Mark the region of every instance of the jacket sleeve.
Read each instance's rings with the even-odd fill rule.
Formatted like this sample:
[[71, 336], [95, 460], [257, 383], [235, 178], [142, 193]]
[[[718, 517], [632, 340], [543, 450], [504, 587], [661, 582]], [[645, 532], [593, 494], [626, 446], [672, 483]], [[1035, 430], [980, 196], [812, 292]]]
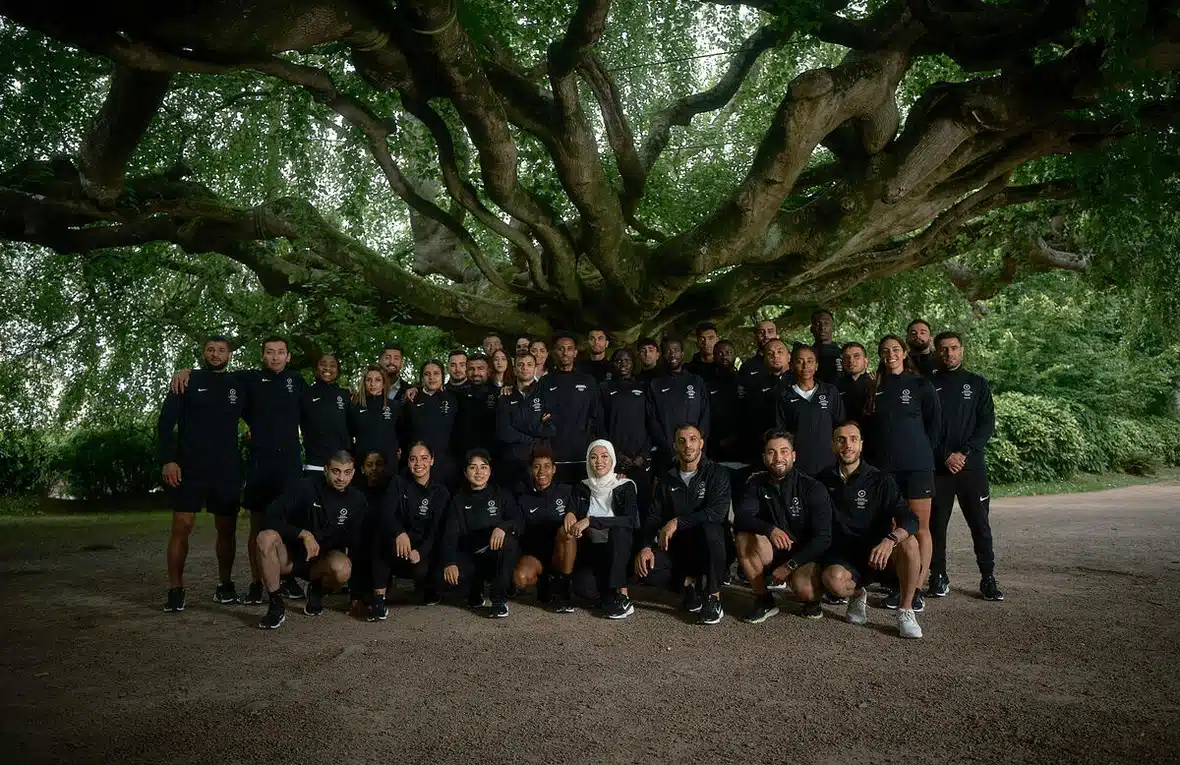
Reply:
[[458, 545], [461, 530], [462, 520], [461, 515], [462, 509], [458, 504], [456, 498], [452, 497], [448, 503], [445, 510], [441, 537], [440, 558], [440, 563], [443, 567], [457, 563]]
[[497, 403], [496, 421], [497, 439], [501, 444], [531, 444], [535, 440], [531, 436], [517, 429], [516, 425], [512, 421], [512, 410], [510, 397], [501, 397]]
[[848, 418], [848, 413], [845, 407], [843, 398], [838, 389], [833, 385], [829, 385], [827, 388], [831, 409], [831, 421], [834, 427], [844, 424]]
[[388, 486], [383, 496], [379, 510], [380, 514], [379, 533], [384, 538], [390, 539], [395, 538], [405, 531], [399, 514], [403, 486], [401, 478], [395, 478]]
[[290, 521], [291, 517], [301, 508], [307, 507], [311, 500], [306, 496], [307, 492], [303, 483], [299, 483], [290, 486], [266, 508], [264, 519], [264, 528], [277, 532], [287, 544], [292, 544], [298, 541], [299, 534], [304, 530]]
[[347, 544], [350, 556], [354, 556], [366, 543], [365, 537], [366, 519], [369, 513], [377, 512], [377, 508], [369, 507], [367, 499], [361, 494], [360, 499], [360, 512], [352, 514], [349, 520], [348, 540]]
[[662, 422], [656, 403], [656, 393], [654, 384], [649, 383], [646, 404], [646, 416], [647, 428], [652, 444], [659, 450], [669, 454], [673, 453], [672, 444], [668, 441], [669, 435]]
[[[612, 493], [612, 497], [614, 517], [590, 516], [590, 527], [600, 529], [608, 529], [614, 527], [633, 528], [637, 527], [638, 515], [637, 490], [635, 483], [630, 481], [617, 487]], [[586, 511], [588, 513], [588, 502]]]
[[429, 561], [435, 546], [439, 544], [450, 501], [449, 492], [444, 488], [439, 490], [441, 507], [432, 516], [430, 525], [419, 549], [419, 553], [422, 560]]
[[735, 532], [747, 532], [756, 534], [767, 535], [775, 528], [772, 523], [757, 517], [759, 506], [759, 492], [761, 488], [758, 482], [752, 476], [745, 485], [740, 503], [735, 510], [733, 527]]
[[157, 423], [157, 456], [160, 466], [178, 460], [178, 432], [182, 402], [182, 394], [176, 394], [169, 392], [162, 406]]
[[658, 476], [655, 481], [653, 496], [645, 516], [641, 517], [641, 535], [643, 546], [654, 546], [657, 533], [663, 524], [667, 501], [665, 487], [666, 479], [662, 476]]
[[936, 459], [941, 452], [940, 438], [941, 428], [941, 405], [936, 391], [932, 383], [924, 381], [922, 388], [923, 393], [921, 405], [925, 433], [931, 448], [932, 457]]
[[918, 517], [910, 507], [902, 495], [894, 479], [890, 476], [884, 476], [884, 485], [882, 491], [882, 499], [898, 527], [904, 529], [908, 534], [913, 535], [917, 533], [919, 525]]
[[833, 512], [829, 495], [822, 485], [816, 482], [812, 486], [804, 500], [809, 511], [811, 521], [809, 525], [810, 536], [803, 544], [793, 548], [791, 558], [798, 567], [817, 560], [831, 545]]
[[975, 428], [966, 441], [967, 454], [982, 453], [991, 437], [995, 427], [995, 416], [994, 403], [988, 382], [981, 378], [982, 382], [979, 396], [976, 405]]
[[502, 498], [503, 508], [501, 515], [501, 520], [497, 527], [501, 529], [507, 534], [520, 535], [523, 529], [524, 522], [519, 505], [511, 492], [501, 490], [500, 494]]
[[595, 393], [591, 398], [590, 408], [588, 420], [588, 434], [592, 439], [607, 438], [605, 416], [602, 401], [602, 397], [600, 387], [597, 382], [592, 380], [590, 384]]
[[701, 410], [698, 425], [703, 440], [708, 438], [710, 434], [711, 422], [711, 398], [707, 383], [704, 382], [703, 378], [697, 378], [700, 379], [701, 401]]
[[705, 481], [706, 492], [701, 507], [680, 517], [678, 521], [678, 529], [687, 529], [705, 523], [725, 523], [732, 503], [727, 472], [719, 466], [714, 465]]

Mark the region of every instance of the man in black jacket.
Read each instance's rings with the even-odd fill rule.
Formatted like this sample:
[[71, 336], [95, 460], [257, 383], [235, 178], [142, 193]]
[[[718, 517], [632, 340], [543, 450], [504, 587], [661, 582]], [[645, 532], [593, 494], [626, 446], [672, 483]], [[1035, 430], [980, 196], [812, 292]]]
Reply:
[[555, 336], [553, 346], [554, 370], [537, 384], [544, 388], [554, 431], [551, 443], [554, 460], [558, 472], [555, 480], [559, 483], [572, 484], [585, 475], [585, 452], [588, 444], [598, 436], [602, 429], [603, 418], [598, 384], [590, 373], [578, 371], [576, 365], [578, 352], [575, 338], [569, 334], [560, 333]]
[[591, 329], [587, 336], [587, 356], [578, 363], [580, 370], [591, 375], [600, 385], [614, 376], [614, 367], [608, 355], [610, 340], [605, 330], [600, 327]]
[[[699, 614], [699, 623], [716, 625], [725, 616], [719, 594], [726, 564], [725, 525], [731, 504], [728, 471], [703, 455], [704, 439], [697, 425], [685, 423], [675, 429], [674, 434], [677, 463], [658, 476], [652, 505], [642, 523], [641, 536], [644, 545], [636, 557], [635, 565], [636, 575], [647, 584], [683, 586], [685, 611]], [[700, 595], [701, 588], [706, 596], [703, 602]]]
[[714, 355], [715, 347], [719, 339], [716, 324], [707, 322], [698, 325], [695, 330], [695, 337], [697, 349], [689, 362], [685, 365], [688, 371], [701, 377], [709, 384], [717, 368]]
[[217, 603], [237, 603], [238, 597], [231, 577], [236, 545], [236, 522], [241, 484], [241, 462], [238, 447], [238, 422], [245, 404], [245, 395], [235, 376], [225, 373], [232, 353], [227, 338], [215, 335], [206, 340], [203, 350], [204, 365], [191, 374], [191, 388], [182, 393], [170, 392], [164, 402], [157, 423], [157, 451], [164, 483], [174, 511], [171, 534], [167, 550], [169, 590], [164, 610], [170, 612], [184, 611], [185, 595], [183, 573], [196, 514], [203, 507], [214, 515], [217, 536], [216, 547], [220, 579], [212, 600]]
[[793, 358], [793, 381], [780, 387], [777, 404], [776, 427], [792, 434], [792, 441], [797, 458], [796, 468], [814, 477], [821, 471], [836, 464], [836, 457], [831, 447], [832, 429], [845, 420], [842, 400], [836, 387], [817, 378], [818, 362], [815, 352], [811, 347], [804, 346], [797, 349]]
[[941, 431], [936, 459], [935, 483], [931, 517], [933, 551], [928, 592], [933, 597], [943, 597], [949, 593], [949, 579], [946, 573], [946, 534], [956, 496], [970, 530], [977, 564], [981, 576], [980, 593], [988, 601], [1002, 601], [1004, 596], [994, 577], [995, 560], [989, 518], [990, 489], [984, 455], [986, 445], [995, 428], [995, 413], [990, 387], [986, 379], [963, 368], [963, 344], [960, 336], [953, 332], [942, 332], [935, 339], [939, 368], [931, 378], [941, 405]]
[[263, 629], [277, 629], [285, 620], [285, 608], [280, 590], [280, 576], [293, 574], [310, 582], [304, 613], [315, 617], [322, 613], [324, 588], [340, 587], [350, 579], [352, 565], [346, 551], [361, 545], [360, 530], [368, 508], [364, 494], [352, 484], [355, 471], [353, 457], [344, 450], [330, 456], [322, 476], [313, 475], [294, 485], [268, 506], [265, 519], [265, 527], [259, 534], [258, 544], [260, 567], [269, 599], [268, 611], [257, 626]]
[[654, 455], [656, 471], [661, 471], [671, 466], [676, 458], [674, 439], [675, 430], [683, 423], [693, 424], [705, 439], [710, 433], [710, 412], [708, 388], [701, 376], [687, 372], [683, 367], [683, 344], [679, 339], [667, 337], [662, 342], [662, 357], [667, 373], [652, 380], [648, 395], [648, 430], [655, 450]]
[[348, 405], [351, 394], [336, 384], [339, 374], [338, 359], [332, 354], [324, 354], [316, 361], [315, 372], [316, 380], [312, 385], [304, 389], [300, 397], [300, 426], [305, 454], [304, 472], [321, 472], [329, 455], [342, 450], [351, 450], [352, 444], [348, 421]]
[[820, 599], [823, 590], [818, 561], [831, 542], [832, 509], [827, 492], [818, 481], [794, 468], [795, 452], [790, 432], [771, 429], [764, 436], [763, 460], [766, 470], [753, 474], [746, 485], [743, 500], [735, 512], [734, 521], [740, 561], [756, 598], [755, 609], [745, 621], [758, 624], [779, 613], [773, 594], [766, 587], [764, 575], [768, 570], [777, 583], [789, 582], [792, 590], [803, 604], [802, 615], [813, 620], [823, 617]]
[[480, 353], [468, 357], [467, 363], [468, 385], [455, 391], [458, 402], [458, 412], [454, 426], [455, 457], [458, 462], [472, 449], [482, 448], [492, 452], [496, 445], [496, 410], [501, 393], [499, 388], [488, 382], [489, 368], [489, 359]]
[[815, 353], [818, 361], [817, 377], [822, 383], [835, 384], [843, 374], [842, 355], [842, 347], [833, 341], [834, 321], [831, 312], [825, 309], [814, 311], [811, 317], [811, 333], [814, 339], [814, 343], [811, 347]]
[[743, 431], [743, 453], [748, 464], [757, 466], [761, 460], [760, 446], [762, 433], [775, 426], [778, 399], [783, 386], [791, 383], [790, 364], [791, 355], [785, 343], [777, 338], [771, 338], [764, 343], [763, 363], [757, 370], [747, 371], [751, 365], [747, 362], [739, 371], [739, 384], [738, 391]]
[[914, 319], [907, 327], [906, 340], [909, 351], [908, 356], [915, 368], [925, 377], [930, 377], [936, 369], [936, 357], [930, 324], [922, 319]]
[[874, 379], [868, 370], [868, 355], [864, 346], [856, 341], [843, 345], [843, 373], [836, 384], [841, 396], [846, 419], [864, 424], [868, 399], [873, 395]]

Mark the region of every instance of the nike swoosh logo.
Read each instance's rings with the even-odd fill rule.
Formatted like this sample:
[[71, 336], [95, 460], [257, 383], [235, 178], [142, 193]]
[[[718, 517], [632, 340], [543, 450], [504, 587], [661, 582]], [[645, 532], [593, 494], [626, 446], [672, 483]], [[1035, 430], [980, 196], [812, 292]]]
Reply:
[[312, 402], [317, 402], [321, 399], [318, 397], [316, 397], [311, 399]]
[[548, 390], [551, 392], [556, 391], [557, 389], [556, 385], [555, 387], [550, 387]]
[[802, 399], [796, 398], [792, 398], [794, 399], [789, 399], [788, 403], [793, 403], [797, 402]]
[[322, 507], [322, 505], [318, 503], [313, 503], [312, 506], [315, 507]]
[[205, 388], [199, 388], [198, 387], [197, 392], [205, 392], [209, 389]]
[[263, 383], [269, 383], [271, 380], [263, 378], [261, 381]]
[[667, 392], [671, 389], [669, 388], [665, 388], [661, 389], [661, 392]]
[[363, 413], [369, 410], [365, 409], [361, 409], [360, 408], [359, 413]]
[[940, 387], [936, 387], [936, 391], [940, 391], [943, 389]]
[[469, 510], [473, 507], [469, 505], [465, 505], [464, 508], [465, 509]]
[[884, 394], [883, 390], [882, 392], [878, 392], [874, 395], [879, 396]]
[[983, 496], [979, 498], [979, 501], [985, 501], [989, 499], [990, 495], [990, 494]]

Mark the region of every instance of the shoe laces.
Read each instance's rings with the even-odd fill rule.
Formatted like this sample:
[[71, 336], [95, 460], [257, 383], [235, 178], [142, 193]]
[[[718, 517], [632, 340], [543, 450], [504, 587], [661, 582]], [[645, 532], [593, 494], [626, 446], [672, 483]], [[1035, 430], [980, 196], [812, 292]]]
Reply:
[[910, 623], [917, 624], [916, 614], [913, 610], [899, 609], [898, 614], [898, 618], [899, 622]]

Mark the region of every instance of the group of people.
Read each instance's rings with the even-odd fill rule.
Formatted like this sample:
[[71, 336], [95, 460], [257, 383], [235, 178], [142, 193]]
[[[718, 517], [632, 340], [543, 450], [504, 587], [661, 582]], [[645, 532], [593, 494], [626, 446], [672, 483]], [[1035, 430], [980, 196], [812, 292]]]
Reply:
[[[757, 353], [738, 365], [734, 346], [707, 323], [696, 329], [696, 353], [686, 362], [682, 340], [645, 338], [612, 352], [606, 331], [590, 330], [582, 357], [571, 332], [551, 339], [516, 338], [511, 360], [498, 334], [486, 337], [480, 352], [424, 362], [413, 384], [404, 379], [402, 348], [388, 344], [351, 391], [339, 385], [339, 361], [330, 353], [317, 358], [311, 385], [289, 367], [289, 347], [281, 336], [264, 340], [261, 369], [227, 372], [232, 348], [223, 336], [206, 340], [201, 367], [176, 373], [159, 418], [159, 459], [175, 511], [168, 549], [169, 588], [165, 611], [185, 609], [184, 566], [196, 512], [204, 508], [215, 516], [219, 578], [214, 601], [269, 605], [258, 626], [273, 629], [285, 622], [286, 600], [306, 599], [305, 614], [322, 614], [325, 592], [346, 589], [356, 612], [373, 622], [388, 618], [386, 594], [395, 576], [413, 581], [423, 603], [435, 604], [450, 590], [493, 617], [506, 617], [510, 599], [529, 591], [560, 614], [573, 610], [575, 590], [598, 603], [607, 617], [621, 620], [634, 612], [629, 585], [648, 584], [680, 591], [684, 609], [711, 625], [724, 618], [721, 594], [736, 564], [755, 596], [745, 620], [757, 624], [779, 613], [774, 591], [790, 587], [807, 618], [822, 618], [824, 602], [845, 605], [848, 622], [865, 624], [868, 584], [884, 585], [902, 637], [922, 637], [916, 617], [929, 597], [947, 596], [946, 532], [956, 497], [972, 533], [983, 599], [1003, 600], [994, 572], [984, 449], [995, 425], [987, 380], [963, 368], [963, 340], [953, 331], [933, 336], [927, 321], [912, 321], [904, 338], [889, 334], [877, 343], [878, 367], [870, 373], [864, 345], [833, 343], [833, 315], [818, 310], [810, 321], [814, 344], [787, 346], [770, 320], [757, 323]], [[240, 596], [232, 580], [239, 498], [250, 514], [250, 588]], [[247, 423], [245, 472], [239, 444], [239, 420]]]

